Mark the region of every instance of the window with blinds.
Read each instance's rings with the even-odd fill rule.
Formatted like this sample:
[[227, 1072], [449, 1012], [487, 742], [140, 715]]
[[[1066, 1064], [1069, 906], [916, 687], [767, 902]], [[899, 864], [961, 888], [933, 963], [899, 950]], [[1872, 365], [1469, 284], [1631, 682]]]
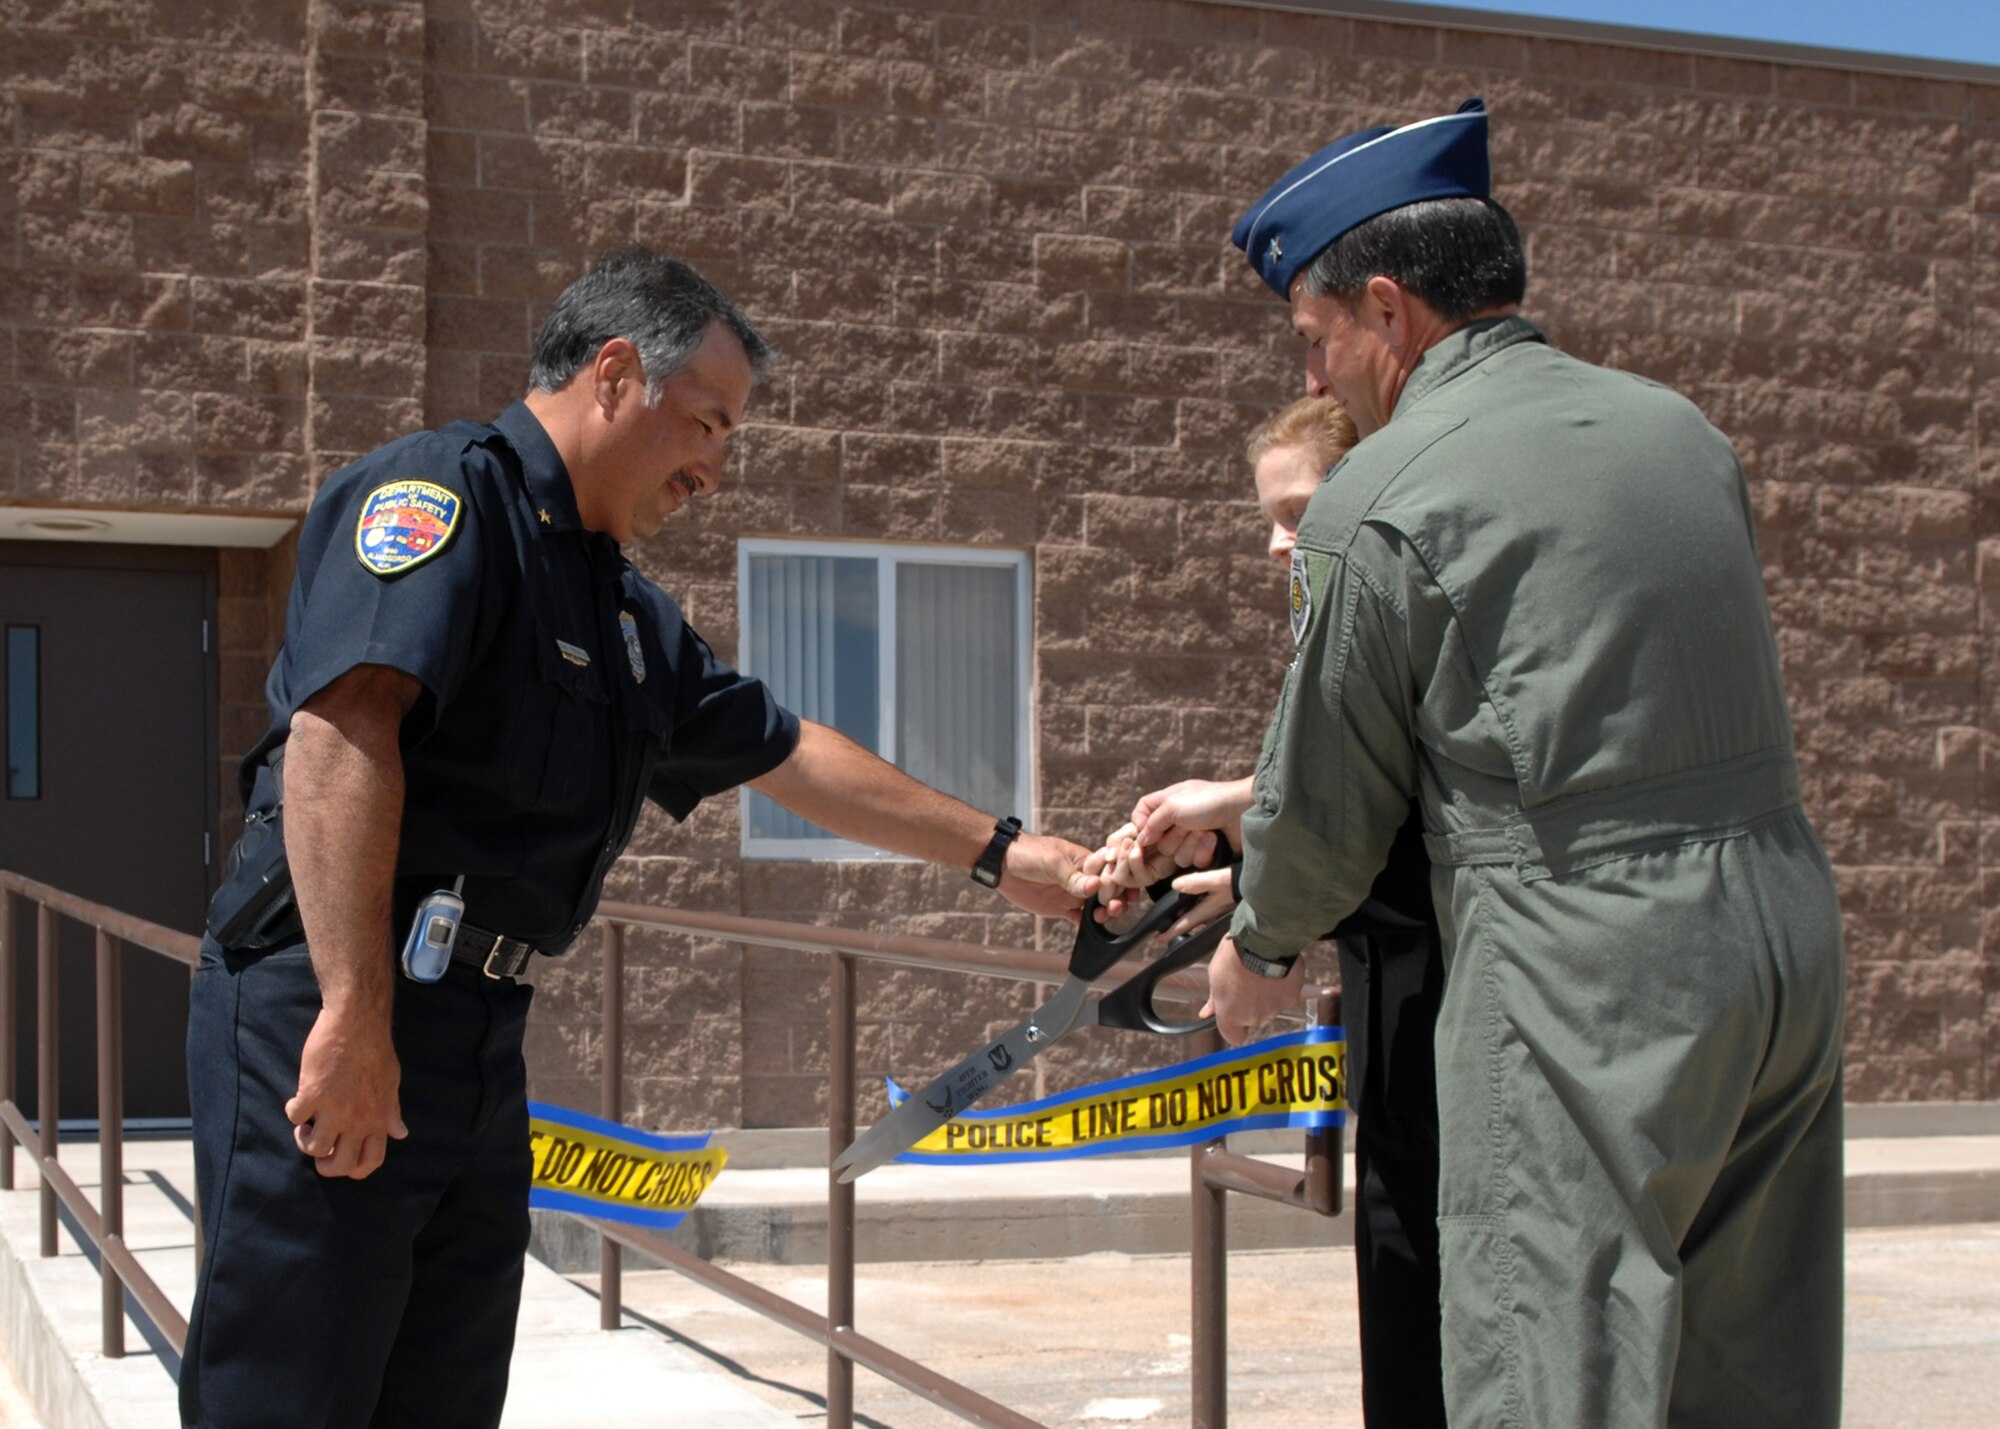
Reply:
[[[770, 684], [780, 702], [801, 716], [831, 725], [919, 779], [995, 814], [1026, 813], [1030, 807], [1028, 690], [1029, 610], [1028, 566], [1026, 554], [969, 549], [747, 539], [739, 543], [740, 667]], [[875, 858], [883, 855], [820, 830], [753, 790], [744, 791], [743, 854], [759, 858]]]

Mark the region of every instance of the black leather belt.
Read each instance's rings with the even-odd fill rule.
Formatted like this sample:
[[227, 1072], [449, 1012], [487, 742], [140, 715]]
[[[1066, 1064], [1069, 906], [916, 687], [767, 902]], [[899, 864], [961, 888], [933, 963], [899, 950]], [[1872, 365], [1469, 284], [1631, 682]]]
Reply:
[[495, 979], [520, 976], [535, 950], [532, 944], [461, 923], [452, 950], [453, 960], [478, 967], [488, 977]]

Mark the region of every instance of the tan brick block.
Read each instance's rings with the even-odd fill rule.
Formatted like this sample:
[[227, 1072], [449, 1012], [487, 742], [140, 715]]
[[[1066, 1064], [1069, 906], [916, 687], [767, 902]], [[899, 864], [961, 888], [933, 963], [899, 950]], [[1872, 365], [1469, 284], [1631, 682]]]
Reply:
[[[433, 294], [428, 300], [426, 324], [419, 337], [436, 347], [465, 351], [507, 353], [527, 351], [532, 336], [527, 305], [509, 300], [475, 298]], [[403, 295], [384, 289], [384, 300], [400, 305]]]
[[737, 255], [737, 229], [734, 216], [726, 213], [642, 201], [638, 203], [634, 234], [635, 241], [667, 251], [704, 269], [713, 261], [732, 261]]
[[133, 117], [125, 107], [110, 108], [94, 106], [84, 99], [68, 93], [44, 94], [30, 92], [19, 94], [14, 104], [22, 147], [121, 154], [129, 153], [133, 140]]
[[424, 84], [421, 65], [407, 60], [384, 60], [378, 56], [333, 54], [321, 50], [310, 56], [312, 89], [322, 107], [349, 109], [360, 112], [417, 117], [423, 114]]
[[115, 158], [109, 154], [87, 154], [80, 165], [80, 194], [83, 206], [127, 214], [177, 214], [184, 217], [194, 212], [194, 164], [175, 158]]
[[[743, 43], [769, 49], [831, 52], [837, 47], [839, 19], [845, 6], [832, 0], [802, 0], [788, 4], [781, 0], [755, 0], [735, 16], [739, 29], [737, 38]], [[674, 0], [635, 0], [640, 4], [665, 7], [672, 13], [681, 8]], [[718, 7], [727, 12], [727, 5]]]
[[296, 399], [245, 396], [222, 393], [196, 393], [193, 398], [193, 426], [191, 440], [195, 451], [205, 454], [299, 449], [302, 444], [304, 404]]
[[408, 61], [421, 60], [425, 52], [425, 7], [407, 0], [331, 0], [308, 10], [311, 42], [322, 51], [360, 57], [389, 56]]
[[800, 215], [886, 219], [895, 190], [892, 176], [873, 166], [797, 162], [790, 166], [793, 211]]
[[[1142, 136], [1133, 140], [1131, 167], [1126, 182], [1150, 187], [1179, 188], [1213, 191], [1228, 185], [1232, 192], [1250, 192], [1252, 187], [1238, 182], [1240, 176], [1225, 169], [1225, 161], [1236, 161], [1241, 157], [1216, 145], [1152, 139]], [[1227, 238], [1224, 230], [1217, 239]]]
[[735, 155], [698, 152], [689, 155], [689, 202], [702, 207], [788, 209], [790, 202], [790, 166], [783, 162]]
[[984, 117], [1001, 125], [1076, 130], [1084, 127], [1088, 118], [1081, 81], [1057, 75], [995, 71], [986, 75]]
[[841, 12], [837, 21], [836, 43], [841, 53], [868, 57], [925, 62], [933, 61], [937, 50], [938, 20], [925, 13], [860, 11], [849, 9]]
[[433, 183], [427, 192], [431, 231], [457, 242], [526, 244], [531, 233], [532, 213], [525, 191], [511, 191], [503, 184], [494, 184], [485, 189]]
[[990, 183], [980, 176], [930, 173], [886, 175], [888, 209], [897, 221], [907, 223], [934, 223], [975, 228], [984, 223], [992, 208], [992, 192]]
[[193, 329], [198, 332], [254, 338], [301, 339], [304, 333], [304, 286], [291, 280], [256, 281], [197, 277], [191, 285]]
[[1064, 235], [1039, 235], [1034, 243], [1037, 283], [1045, 287], [1122, 290], [1127, 287], [1130, 250], [1127, 245], [1116, 240]]
[[841, 474], [844, 481], [867, 485], [891, 485], [908, 490], [935, 489], [939, 484], [942, 462], [941, 445], [933, 439], [849, 433], [841, 438]]
[[243, 385], [247, 370], [246, 347], [241, 339], [222, 337], [203, 337], [177, 333], [153, 333], [138, 337], [131, 353], [136, 384], [182, 391], [213, 391], [236, 390]]
[[246, 367], [245, 375], [241, 385], [244, 390], [289, 395], [303, 395], [307, 385], [307, 351], [303, 341], [271, 341], [249, 340], [242, 344]]
[[529, 115], [531, 132], [540, 141], [568, 140], [590, 143], [627, 143], [636, 137], [633, 95], [627, 91], [579, 85], [532, 82], [529, 86]]
[[433, 129], [458, 130], [481, 133], [525, 134], [528, 129], [528, 85], [525, 80], [511, 77], [483, 75], [453, 75], [449, 83], [439, 85], [428, 118]]
[[366, 452], [406, 433], [421, 429], [424, 420], [421, 402], [415, 398], [397, 398], [316, 394], [312, 403], [313, 435], [322, 452]]
[[305, 74], [301, 47], [270, 50], [233, 48], [206, 52], [182, 52], [176, 57], [185, 69], [188, 100], [205, 108], [234, 115], [268, 115], [297, 114], [304, 110]]
[[316, 218], [321, 224], [336, 228], [378, 229], [421, 234], [427, 227], [429, 215], [428, 186], [423, 176], [379, 171], [354, 171], [321, 177]]
[[317, 392], [359, 396], [414, 398], [421, 396], [426, 351], [419, 342], [394, 343], [380, 339], [357, 340], [323, 340], [315, 342], [313, 358], [314, 387]]
[[321, 110], [312, 115], [312, 133], [316, 159], [323, 177], [386, 170], [412, 175], [424, 174], [427, 151], [427, 124], [420, 118]]
[[1032, 28], [1028, 23], [998, 20], [985, 16], [942, 14], [937, 17], [935, 36], [936, 53], [939, 61], [949, 66], [982, 69], [1021, 69], [1028, 65], [1032, 42]]
[[421, 343], [425, 336], [425, 290], [416, 286], [317, 280], [309, 288], [315, 340], [351, 338], [390, 343]]
[[[842, 128], [856, 118], [827, 109], [804, 109], [780, 103], [718, 101], [715, 123], [740, 124], [740, 139], [718, 138], [700, 147], [741, 151], [767, 158], [814, 158], [831, 160], [849, 157], [842, 145]], [[640, 131], [642, 139], [661, 127], [652, 120], [642, 100]], [[660, 142], [673, 143], [671, 127]], [[705, 121], [697, 116], [694, 127], [699, 130]], [[878, 123], [883, 116], [865, 116]], [[670, 108], [667, 124], [672, 125]], [[928, 133], [928, 125], [919, 125]]]

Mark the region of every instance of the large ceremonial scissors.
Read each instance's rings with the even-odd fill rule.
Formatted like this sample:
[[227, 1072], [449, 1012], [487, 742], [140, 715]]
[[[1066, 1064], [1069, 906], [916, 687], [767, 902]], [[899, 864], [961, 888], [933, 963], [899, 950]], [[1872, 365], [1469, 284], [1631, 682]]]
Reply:
[[1115, 934], [1093, 918], [1099, 904], [1094, 897], [1084, 909], [1068, 965], [1068, 975], [1048, 1001], [1009, 1030], [932, 1081], [923, 1091], [904, 1100], [848, 1147], [833, 1163], [845, 1183], [896, 1158], [958, 1115], [1069, 1033], [1085, 1027], [1098, 1026], [1182, 1036], [1214, 1026], [1214, 1018], [1174, 1019], [1159, 1012], [1153, 997], [1163, 978], [1211, 954], [1228, 929], [1226, 916], [1174, 940], [1160, 957], [1098, 1000], [1086, 997], [1094, 981], [1200, 901], [1200, 896], [1173, 890], [1171, 875], [1147, 889], [1153, 904], [1133, 926]]

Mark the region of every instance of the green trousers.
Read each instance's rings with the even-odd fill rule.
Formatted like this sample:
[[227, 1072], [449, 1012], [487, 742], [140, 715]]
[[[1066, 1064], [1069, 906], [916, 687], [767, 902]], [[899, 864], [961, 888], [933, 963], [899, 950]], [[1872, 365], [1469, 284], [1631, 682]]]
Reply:
[[1844, 958], [1831, 872], [1808, 823], [1794, 811], [1722, 837], [1676, 844], [1529, 878], [1506, 865], [1457, 868], [1449, 977], [1436, 1036], [1443, 1158], [1440, 1203], [1446, 1397], [1453, 1429], [1721, 1429], [1726, 1426], [1838, 1429], [1843, 1315], [1843, 1195], [1840, 1061]]

